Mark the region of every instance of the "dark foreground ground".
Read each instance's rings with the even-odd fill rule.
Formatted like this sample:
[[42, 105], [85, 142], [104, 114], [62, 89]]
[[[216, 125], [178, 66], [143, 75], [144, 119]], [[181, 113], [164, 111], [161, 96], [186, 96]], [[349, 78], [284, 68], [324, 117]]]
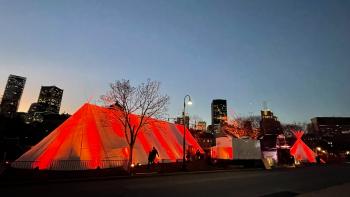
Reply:
[[[177, 173], [162, 175], [156, 175], [126, 178], [112, 178], [104, 179], [102, 178], [77, 181], [65, 181], [45, 183], [19, 184], [6, 184], [0, 185], [0, 192], [1, 196], [73, 196], [81, 197], [90, 196], [160, 196], [164, 197], [173, 196], [271, 196], [295, 196], [299, 194], [307, 194], [310, 196], [346, 196], [350, 196], [350, 164], [343, 164], [339, 165], [332, 165], [312, 166], [300, 168], [295, 168], [267, 170], [236, 170], [221, 172], [199, 173]], [[329, 189], [324, 192], [321, 189], [332, 187], [336, 189]]]

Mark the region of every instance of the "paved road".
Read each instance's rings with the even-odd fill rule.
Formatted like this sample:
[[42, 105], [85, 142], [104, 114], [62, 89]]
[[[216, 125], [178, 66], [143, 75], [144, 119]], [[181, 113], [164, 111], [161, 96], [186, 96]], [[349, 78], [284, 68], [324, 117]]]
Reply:
[[[209, 173], [146, 177], [121, 179], [88, 181], [84, 182], [71, 182], [21, 186], [13, 186], [0, 189], [1, 196], [58, 196], [62, 197], [67, 196], [75, 196], [79, 197], [92, 196], [192, 196], [261, 196], [265, 195], [278, 196], [294, 196], [298, 194], [306, 193], [350, 182], [350, 164], [326, 166], [319, 166], [291, 169], [283, 169], [269, 171], [261, 170], [240, 171]], [[337, 196], [342, 193], [346, 191], [340, 191]]]

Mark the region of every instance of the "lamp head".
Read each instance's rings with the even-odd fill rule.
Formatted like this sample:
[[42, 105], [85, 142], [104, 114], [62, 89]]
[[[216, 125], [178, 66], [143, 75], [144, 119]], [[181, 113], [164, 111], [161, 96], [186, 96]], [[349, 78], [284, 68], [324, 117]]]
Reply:
[[189, 106], [192, 105], [192, 102], [190, 97], [189, 100], [187, 103]]

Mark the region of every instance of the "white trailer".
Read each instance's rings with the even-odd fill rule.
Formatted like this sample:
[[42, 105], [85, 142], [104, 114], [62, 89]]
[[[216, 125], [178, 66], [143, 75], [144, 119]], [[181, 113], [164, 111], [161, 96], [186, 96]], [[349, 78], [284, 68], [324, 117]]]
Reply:
[[220, 137], [216, 138], [216, 146], [212, 147], [211, 150], [211, 156], [213, 159], [234, 160], [261, 160], [262, 158], [260, 143], [260, 142], [261, 141], [248, 138], [234, 138], [230, 136], [223, 136], [225, 137]]

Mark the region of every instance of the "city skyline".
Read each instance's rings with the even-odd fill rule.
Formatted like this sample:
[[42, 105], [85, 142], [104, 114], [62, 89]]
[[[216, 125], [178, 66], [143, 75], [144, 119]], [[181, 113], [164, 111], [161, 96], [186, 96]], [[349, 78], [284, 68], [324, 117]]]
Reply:
[[27, 77], [26, 85], [20, 102], [19, 111], [28, 111], [30, 104], [35, 102], [41, 86], [52, 85], [62, 88], [65, 92], [62, 99], [61, 112], [73, 113], [89, 99], [94, 104], [108, 89], [109, 83], [123, 78], [128, 79], [137, 84], [149, 78], [162, 82], [161, 92], [170, 95], [169, 115], [173, 117], [181, 115], [183, 96], [190, 94], [194, 104], [186, 110], [192, 116], [197, 116], [209, 123], [211, 122], [210, 104], [213, 99], [227, 99], [228, 117], [237, 116], [259, 115], [263, 101], [268, 101], [268, 106], [282, 122], [310, 122], [311, 118], [319, 116], [350, 116], [350, 93], [346, 85], [350, 82], [348, 75], [350, 58], [347, 54], [350, 49], [350, 28], [347, 24], [350, 15], [348, 2], [334, 1], [283, 2], [277, 1], [252, 2], [238, 1], [178, 1], [174, 2], [148, 1], [129, 2], [69, 1], [52, 2], [13, 1], [0, 4], [0, 24], [3, 30], [0, 39], [0, 93], [3, 94], [7, 79], [10, 74]]

